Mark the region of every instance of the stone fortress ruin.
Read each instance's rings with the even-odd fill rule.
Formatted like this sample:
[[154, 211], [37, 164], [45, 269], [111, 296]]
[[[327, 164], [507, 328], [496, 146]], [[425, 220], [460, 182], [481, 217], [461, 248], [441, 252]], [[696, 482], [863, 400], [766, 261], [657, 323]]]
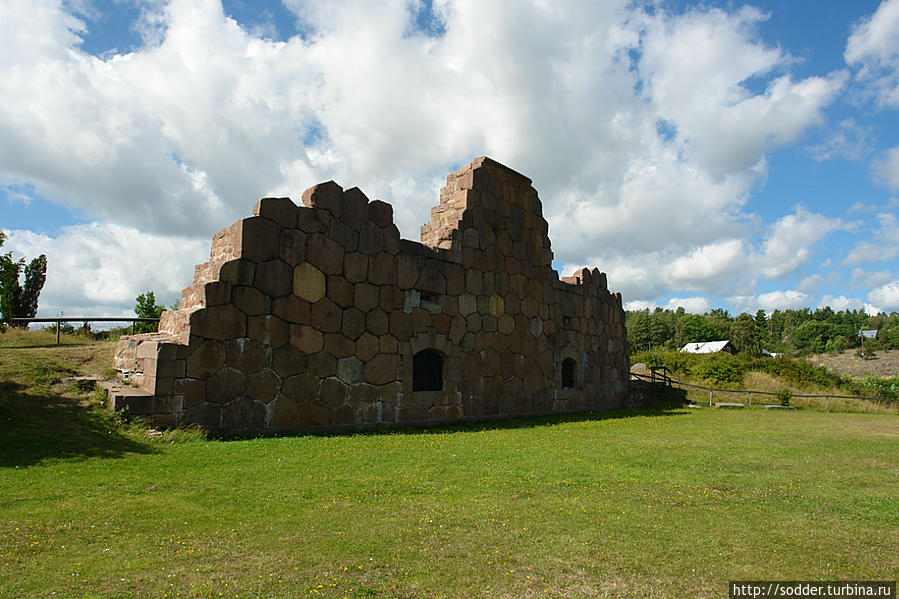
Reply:
[[552, 414], [623, 406], [628, 376], [628, 354], [621, 295], [608, 292], [605, 273], [586, 269], [563, 279], [553, 270], [548, 225], [530, 179], [484, 156], [449, 176], [428, 224], [421, 228], [421, 243], [400, 239], [390, 204], [368, 199], [357, 187], [345, 190], [332, 181], [305, 190], [300, 208], [288, 198], [264, 198], [256, 203], [253, 214], [214, 234], [209, 261], [196, 267], [193, 284], [184, 289], [179, 309], [163, 313], [158, 332], [122, 337], [115, 352], [115, 368], [126, 383], [109, 388], [110, 407], [150, 416], [168, 426], [196, 423], [213, 432], [346, 430]]

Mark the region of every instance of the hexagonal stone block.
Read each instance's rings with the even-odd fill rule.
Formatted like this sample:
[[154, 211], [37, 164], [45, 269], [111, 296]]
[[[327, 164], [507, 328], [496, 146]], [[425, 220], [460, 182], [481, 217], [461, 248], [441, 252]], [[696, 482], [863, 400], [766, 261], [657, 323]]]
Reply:
[[368, 275], [368, 256], [358, 252], [345, 253], [344, 262], [344, 275], [348, 281], [355, 283], [366, 280]]
[[311, 311], [311, 306], [309, 302], [295, 295], [288, 295], [273, 300], [272, 305], [272, 313], [279, 318], [289, 323], [309, 323]]
[[365, 365], [358, 358], [350, 356], [337, 360], [337, 376], [340, 380], [349, 385], [359, 383], [363, 380]]
[[319, 378], [309, 373], [301, 373], [284, 379], [282, 386], [282, 394], [297, 402], [313, 401], [318, 397], [321, 382]]
[[246, 389], [246, 378], [243, 373], [232, 368], [225, 366], [206, 380], [206, 398], [208, 402], [219, 403], [221, 404], [229, 402], [243, 395]]
[[273, 351], [272, 360], [272, 369], [283, 379], [306, 371], [306, 355], [295, 347], [288, 345]]
[[349, 308], [343, 312], [342, 325], [341, 330], [346, 337], [350, 339], [355, 340], [359, 338], [365, 330], [366, 326], [366, 317], [360, 310], [353, 308]]
[[291, 428], [296, 425], [297, 409], [297, 403], [283, 394], [279, 394], [275, 400], [266, 406], [266, 427], [274, 430]]
[[261, 370], [267, 366], [270, 358], [271, 348], [265, 346], [258, 342], [248, 338], [239, 338], [230, 340], [226, 342], [227, 364], [232, 367], [245, 373], [252, 373]]
[[226, 353], [224, 344], [219, 341], [206, 341], [197, 347], [187, 359], [186, 366], [186, 376], [196, 379], [206, 379], [220, 369], [225, 362]]
[[318, 269], [310, 263], [306, 262], [295, 267], [293, 274], [293, 290], [294, 294], [311, 303], [316, 302], [325, 296], [326, 288], [326, 283], [325, 275]]
[[373, 335], [366, 332], [356, 341], [356, 356], [365, 363], [378, 353], [379, 353], [379, 339]]
[[241, 311], [233, 305], [229, 304], [197, 310], [190, 315], [190, 334], [209, 339], [222, 340], [246, 336], [246, 314]]
[[270, 311], [270, 299], [264, 294], [253, 287], [235, 286], [232, 293], [234, 305], [244, 313], [251, 316], [265, 314]]
[[341, 245], [323, 234], [313, 234], [308, 237], [306, 247], [306, 257], [309, 262], [317, 267], [323, 272], [330, 275], [337, 275], [342, 274], [345, 249]]
[[354, 354], [356, 350], [355, 343], [350, 339], [341, 333], [326, 333], [324, 336], [324, 351], [325, 351], [337, 358], [342, 358], [350, 356]]
[[336, 374], [336, 365], [337, 361], [335, 357], [325, 351], [321, 351], [307, 357], [307, 371], [311, 374], [317, 376], [322, 379], [335, 376]]
[[399, 359], [397, 355], [393, 354], [378, 354], [365, 364], [365, 369], [364, 380], [368, 383], [376, 385], [381, 385], [396, 381], [397, 377], [397, 370]]
[[292, 267], [305, 261], [305, 248], [307, 237], [306, 233], [298, 229], [283, 229], [281, 233], [279, 253], [280, 258]]
[[289, 197], [281, 198], [263, 198], [257, 201], [253, 209], [253, 213], [258, 216], [264, 217], [277, 223], [284, 228], [291, 228], [296, 227], [297, 219], [297, 207]]
[[254, 400], [267, 403], [273, 400], [276, 396], [281, 386], [281, 380], [275, 372], [270, 369], [265, 369], [248, 376], [247, 379], [247, 395]]
[[323, 337], [321, 332], [315, 328], [307, 325], [291, 325], [290, 334], [290, 344], [306, 354], [313, 354], [322, 350], [323, 344]]
[[354, 304], [360, 311], [368, 313], [373, 308], [378, 305], [379, 301], [380, 288], [374, 285], [367, 283], [357, 283], [354, 287]]
[[274, 298], [289, 294], [292, 288], [292, 281], [291, 277], [292, 271], [291, 267], [284, 260], [279, 259], [259, 263], [255, 270], [254, 286], [269, 297]]
[[389, 321], [388, 317], [379, 307], [370, 311], [366, 317], [365, 326], [368, 332], [369, 332], [376, 336], [380, 336], [386, 334], [389, 328]]
[[327, 280], [327, 294], [329, 298], [342, 308], [347, 308], [353, 305], [354, 297], [354, 286], [344, 278], [339, 276], [330, 276]]

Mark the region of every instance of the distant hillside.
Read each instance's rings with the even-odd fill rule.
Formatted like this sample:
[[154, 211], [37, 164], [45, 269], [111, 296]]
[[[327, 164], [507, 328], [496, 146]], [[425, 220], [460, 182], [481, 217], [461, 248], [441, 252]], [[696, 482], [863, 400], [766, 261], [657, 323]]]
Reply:
[[887, 350], [877, 351], [874, 358], [866, 360], [856, 356], [856, 350], [848, 350], [838, 354], [817, 354], [809, 357], [813, 363], [822, 365], [829, 369], [851, 377], [863, 377], [871, 375], [887, 378], [899, 375], [899, 350]]

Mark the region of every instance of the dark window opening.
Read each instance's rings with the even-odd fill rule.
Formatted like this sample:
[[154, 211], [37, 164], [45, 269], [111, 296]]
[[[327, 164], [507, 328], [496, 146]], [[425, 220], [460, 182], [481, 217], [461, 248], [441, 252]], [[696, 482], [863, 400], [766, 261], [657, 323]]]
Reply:
[[415, 354], [413, 358], [413, 392], [424, 391], [443, 391], [443, 357], [436, 350], [426, 349]]
[[567, 358], [562, 361], [561, 369], [562, 383], [562, 388], [574, 388], [575, 384], [575, 370], [576, 364], [574, 359], [570, 358]]

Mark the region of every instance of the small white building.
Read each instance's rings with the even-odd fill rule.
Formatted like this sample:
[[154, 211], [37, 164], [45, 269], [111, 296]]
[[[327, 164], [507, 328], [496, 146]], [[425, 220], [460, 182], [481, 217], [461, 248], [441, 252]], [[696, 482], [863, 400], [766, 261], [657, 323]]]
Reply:
[[715, 341], [696, 343], [687, 343], [679, 352], [686, 353], [702, 354], [711, 353], [724, 352], [732, 354], [736, 354], [736, 347], [728, 340], [724, 340], [720, 341]]

